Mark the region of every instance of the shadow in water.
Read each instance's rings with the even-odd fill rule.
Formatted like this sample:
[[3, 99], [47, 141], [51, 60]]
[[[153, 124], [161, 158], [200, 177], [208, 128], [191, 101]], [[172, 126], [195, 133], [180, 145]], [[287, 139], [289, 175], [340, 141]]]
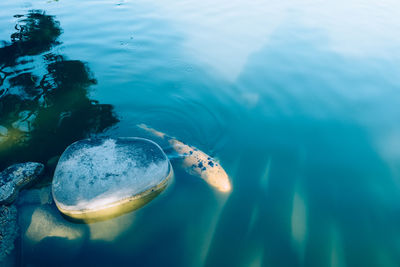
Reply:
[[59, 156], [67, 146], [75, 141], [103, 131], [118, 122], [111, 105], [99, 103], [88, 96], [90, 87], [97, 83], [86, 64], [78, 60], [70, 60], [52, 50], [61, 43], [58, 39], [62, 32], [59, 23], [55, 18], [40, 10], [32, 10], [26, 15], [16, 15], [18, 22], [15, 27], [17, 31], [11, 35], [11, 42], [3, 42], [0, 52], [0, 170], [15, 162], [30, 161], [48, 162], [52, 157]]

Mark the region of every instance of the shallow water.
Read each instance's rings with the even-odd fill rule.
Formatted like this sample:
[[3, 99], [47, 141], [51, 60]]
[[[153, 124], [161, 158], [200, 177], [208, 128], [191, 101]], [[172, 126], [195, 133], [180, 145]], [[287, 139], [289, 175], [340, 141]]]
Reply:
[[[19, 204], [21, 236], [17, 243], [16, 264], [22, 266], [166, 266], [398, 266], [400, 261], [400, 110], [397, 106], [400, 101], [400, 4], [393, 0], [311, 1], [226, 1], [141, 1], [17, 1], [0, 2], [0, 40], [6, 41], [0, 47], [0, 168], [17, 161], [32, 160], [47, 163], [48, 175], [35, 187], [42, 188], [25, 192]], [[142, 209], [108, 221], [88, 225], [69, 222], [59, 214], [46, 192], [57, 157], [71, 142], [90, 136], [141, 136], [158, 141], [135, 126], [140, 123], [145, 123], [219, 159], [232, 180], [233, 189], [230, 194], [218, 193], [201, 180], [188, 174], [173, 160], [176, 181], [169, 189]]]

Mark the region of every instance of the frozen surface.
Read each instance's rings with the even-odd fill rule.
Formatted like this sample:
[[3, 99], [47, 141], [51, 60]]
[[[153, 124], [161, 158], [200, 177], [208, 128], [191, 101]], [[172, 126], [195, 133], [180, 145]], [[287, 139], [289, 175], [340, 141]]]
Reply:
[[113, 139], [107, 138], [105, 139], [88, 139], [79, 141], [69, 146], [61, 157], [56, 168], [53, 181], [53, 195], [59, 207], [69, 211], [80, 210], [95, 210], [134, 196], [163, 182], [168, 176], [171, 171], [169, 161], [167, 157], [159, 146], [152, 141], [140, 138], [121, 138]]

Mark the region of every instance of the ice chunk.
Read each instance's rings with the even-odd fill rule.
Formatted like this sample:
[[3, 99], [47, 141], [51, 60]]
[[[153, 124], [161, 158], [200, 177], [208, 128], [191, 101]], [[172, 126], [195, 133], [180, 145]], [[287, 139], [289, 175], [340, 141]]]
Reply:
[[62, 155], [56, 167], [52, 187], [54, 199], [60, 211], [72, 217], [83, 219], [89, 219], [109, 216], [126, 209], [130, 210], [138, 207], [149, 201], [165, 188], [172, 174], [172, 168], [166, 155], [156, 143], [146, 139], [133, 138], [109, 138], [81, 140], [69, 146]]

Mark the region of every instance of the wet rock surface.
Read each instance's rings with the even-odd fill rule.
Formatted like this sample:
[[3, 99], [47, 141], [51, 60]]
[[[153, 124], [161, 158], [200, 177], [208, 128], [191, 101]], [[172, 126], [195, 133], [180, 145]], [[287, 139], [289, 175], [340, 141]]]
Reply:
[[13, 165], [7, 168], [2, 172], [0, 174], [0, 204], [9, 204], [13, 202], [16, 198], [19, 191], [25, 186], [31, 183], [42, 175], [44, 170], [44, 165], [40, 163], [30, 162]]
[[17, 210], [15, 205], [9, 205], [14, 202], [17, 197], [19, 190], [34, 181], [43, 174], [44, 168], [43, 164], [32, 162], [27, 162], [13, 165], [7, 168], [2, 172], [0, 174], [0, 263], [7, 266], [7, 256], [10, 255], [14, 248], [14, 242], [19, 234], [17, 223]]
[[78, 218], [93, 215], [94, 217], [101, 216], [101, 212], [110, 208], [117, 209], [119, 205], [131, 204], [147, 197], [154, 192], [163, 190], [172, 174], [172, 170], [168, 158], [159, 146], [150, 140], [139, 138], [104, 138], [100, 139], [90, 139], [82, 140], [70, 145], [62, 155], [56, 168], [52, 185], [53, 197], [60, 211], [72, 217]]

